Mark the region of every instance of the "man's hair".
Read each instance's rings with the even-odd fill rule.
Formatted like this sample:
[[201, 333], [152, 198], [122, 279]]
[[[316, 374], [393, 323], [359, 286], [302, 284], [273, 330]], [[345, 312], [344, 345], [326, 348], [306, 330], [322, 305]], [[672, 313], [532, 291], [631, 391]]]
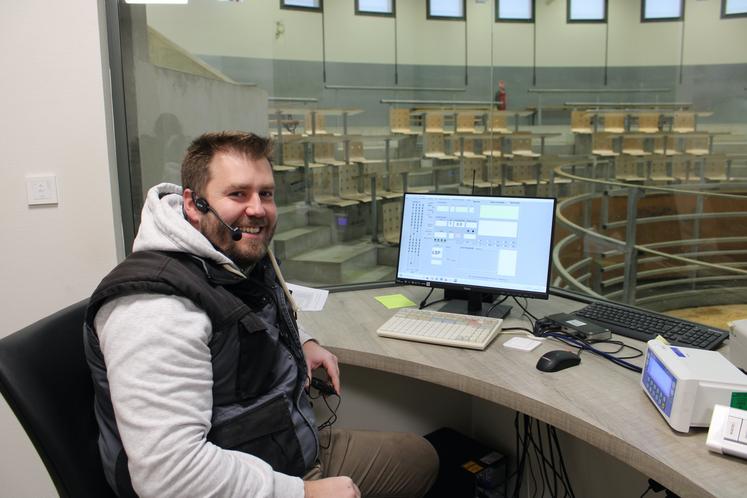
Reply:
[[182, 162], [181, 173], [182, 188], [201, 193], [210, 179], [209, 164], [217, 153], [236, 153], [244, 155], [254, 160], [265, 159], [271, 162], [272, 146], [271, 140], [251, 133], [239, 131], [222, 131], [218, 132], [208, 132], [195, 139], [190, 145]]

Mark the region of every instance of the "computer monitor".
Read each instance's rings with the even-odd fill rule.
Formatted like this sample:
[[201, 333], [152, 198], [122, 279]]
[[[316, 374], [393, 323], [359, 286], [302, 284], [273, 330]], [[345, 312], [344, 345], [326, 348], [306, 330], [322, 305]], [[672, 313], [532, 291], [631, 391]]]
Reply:
[[[398, 283], [446, 289], [445, 297], [467, 297], [468, 306], [461, 300], [448, 303], [442, 310], [483, 315], [488, 308], [484, 301], [492, 301], [496, 295], [516, 296], [547, 299], [549, 294], [550, 265], [553, 240], [556, 198], [489, 196], [434, 193], [405, 193], [403, 206], [396, 279]], [[505, 310], [491, 315], [503, 316], [509, 310]]]

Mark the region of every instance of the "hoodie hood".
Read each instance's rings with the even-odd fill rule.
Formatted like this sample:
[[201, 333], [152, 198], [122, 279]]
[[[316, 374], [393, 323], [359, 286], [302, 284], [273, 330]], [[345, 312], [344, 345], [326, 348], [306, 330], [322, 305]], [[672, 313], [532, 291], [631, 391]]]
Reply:
[[149, 189], [141, 215], [141, 223], [133, 245], [133, 252], [151, 250], [180, 252], [193, 254], [199, 257], [213, 261], [221, 265], [230, 265], [234, 270], [238, 270], [234, 263], [225, 255], [214, 247], [207, 238], [187, 221], [183, 213], [183, 205], [182, 188], [178, 185], [167, 183], [161, 183]]

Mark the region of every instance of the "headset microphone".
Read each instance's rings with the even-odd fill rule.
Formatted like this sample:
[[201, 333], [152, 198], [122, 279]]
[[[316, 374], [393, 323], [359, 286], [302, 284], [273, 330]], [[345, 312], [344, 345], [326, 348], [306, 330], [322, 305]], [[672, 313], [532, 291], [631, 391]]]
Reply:
[[237, 241], [241, 240], [242, 236], [241, 230], [237, 227], [233, 227], [226, 223], [222, 218], [209, 204], [204, 198], [198, 197], [193, 192], [192, 197], [196, 208], [200, 211], [204, 213], [211, 212], [219, 221], [223, 226], [231, 232], [232, 240]]

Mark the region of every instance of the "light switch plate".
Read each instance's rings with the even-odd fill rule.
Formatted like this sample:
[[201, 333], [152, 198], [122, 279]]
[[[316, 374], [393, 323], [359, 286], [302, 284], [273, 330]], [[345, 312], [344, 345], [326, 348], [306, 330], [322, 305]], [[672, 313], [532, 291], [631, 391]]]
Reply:
[[39, 205], [58, 204], [58, 199], [56, 177], [55, 175], [31, 175], [26, 176], [27, 196], [28, 205]]

